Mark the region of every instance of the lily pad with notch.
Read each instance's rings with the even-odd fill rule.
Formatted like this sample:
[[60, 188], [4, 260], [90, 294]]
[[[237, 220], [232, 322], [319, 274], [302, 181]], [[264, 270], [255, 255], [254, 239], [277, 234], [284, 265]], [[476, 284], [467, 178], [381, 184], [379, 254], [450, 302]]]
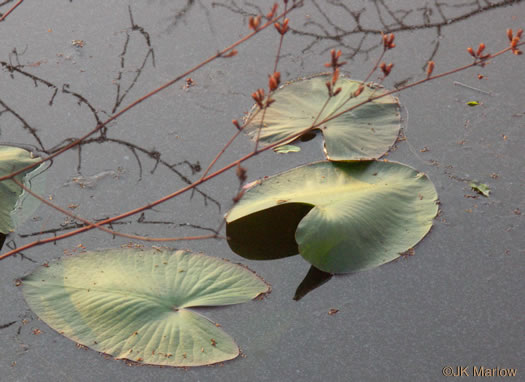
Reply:
[[[244, 129], [247, 134], [255, 139], [259, 133], [259, 142], [264, 146], [283, 140], [283, 146], [299, 138], [295, 135], [308, 128], [315, 122], [320, 122], [327, 118], [353, 106], [364, 103], [358, 107], [318, 126], [315, 131], [321, 131], [325, 141], [324, 148], [327, 159], [334, 161], [348, 161], [374, 159], [381, 157], [390, 149], [397, 139], [400, 128], [400, 115], [398, 99], [390, 95], [365, 103], [370, 98], [387, 92], [377, 84], [366, 84], [363, 91], [358, 97], [352, 96], [363, 83], [341, 76], [334, 87], [341, 87], [340, 93], [328, 101], [328, 92], [325, 83], [332, 78], [324, 73], [313, 77], [297, 79], [286, 84], [273, 93], [272, 98], [276, 101], [263, 113], [258, 113]], [[264, 113], [263, 125], [261, 128], [261, 119]], [[252, 113], [256, 111], [257, 106], [253, 106]]]
[[236, 358], [239, 354], [239, 350], [233, 339], [216, 324], [191, 309], [204, 306], [220, 306], [245, 302], [269, 291], [269, 285], [251, 271], [241, 266], [217, 258], [180, 250], [157, 250], [113, 249], [99, 252], [90, 252], [62, 259], [39, 269], [23, 279], [23, 288], [26, 301], [39, 318], [61, 334], [81, 344], [119, 359], [128, 359], [140, 363], [182, 367], [208, 365]]
[[429, 231], [438, 210], [436, 189], [426, 175], [402, 164], [382, 161], [340, 162], [323, 161], [302, 166], [259, 181], [246, 191], [240, 201], [226, 215], [228, 243], [234, 252], [249, 259], [274, 259], [299, 254], [319, 270], [329, 273], [345, 273], [373, 268], [396, 259], [400, 254], [416, 245]]

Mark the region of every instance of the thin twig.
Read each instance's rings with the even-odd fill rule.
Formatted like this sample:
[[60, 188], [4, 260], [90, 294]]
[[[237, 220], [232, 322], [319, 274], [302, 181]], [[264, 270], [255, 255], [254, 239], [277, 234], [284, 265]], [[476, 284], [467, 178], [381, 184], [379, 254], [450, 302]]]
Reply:
[[24, 0], [20, 0], [12, 6], [9, 10], [0, 17], [0, 22], [4, 21], [6, 17], [18, 7]]
[[[263, 152], [279, 145], [287, 141], [298, 137], [341, 115], [365, 104], [389, 95], [400, 92], [423, 83], [430, 81], [456, 73], [481, 64], [488, 60], [503, 54], [512, 49], [510, 46], [498, 52], [490, 55], [481, 60], [476, 59], [473, 63], [459, 67], [443, 73], [420, 80], [391, 91], [386, 92], [374, 97], [371, 97], [364, 101], [334, 115], [320, 122], [305, 129], [248, 154], [205, 177], [200, 179], [193, 183], [144, 206], [137, 208], [116, 216], [76, 230], [68, 233], [51, 238], [40, 240], [30, 243], [8, 252], [0, 256], [0, 261], [19, 252], [32, 247], [50, 242], [61, 240], [92, 229], [104, 224], [108, 224], [151, 208], [184, 193], [189, 190], [227, 171], [245, 161]], [[525, 43], [521, 43], [516, 46], [521, 46]]]
[[[380, 64], [380, 63], [384, 56], [386, 51], [385, 47], [382, 52], [376, 61], [374, 65], [368, 74], [363, 82], [363, 85], [366, 84], [373, 74], [378, 68]], [[334, 115], [332, 114], [336, 113], [347, 104], [350, 100], [354, 98], [353, 94], [349, 96], [347, 100], [346, 100], [329, 114], [330, 115]]]
[[[214, 238], [218, 238], [218, 234], [186, 237], [168, 238], [170, 237], [148, 237], [124, 233], [112, 230], [102, 226], [96, 226], [96, 228], [113, 235], [141, 241], [163, 242], [187, 240], [196, 240]], [[37, 194], [20, 182], [15, 177], [11, 180], [26, 192], [48, 206], [72, 218], [90, 226], [95, 226], [95, 223], [74, 214], [54, 204]]]
[[[90, 136], [105, 127], [109, 123], [139, 104], [156, 94], [169, 87], [194, 72], [213, 61], [223, 56], [248, 40], [258, 33], [262, 31], [283, 17], [284, 13], [270, 20], [255, 30], [231, 45], [205, 60], [191, 69], [171, 80], [128, 105], [102, 123], [98, 124], [95, 128], [81, 137], [49, 156], [20, 169], [8, 175], [0, 177], [0, 181], [10, 179], [19, 174], [39, 165], [44, 162], [52, 159], [78, 145]], [[289, 11], [294, 8], [298, 7], [303, 1], [298, 1], [291, 7]]]
[[255, 116], [259, 113], [260, 109], [258, 109], [254, 112], [250, 116], [244, 123], [230, 139], [216, 156], [207, 167], [202, 176], [201, 179], [205, 177], [218, 160], [224, 153], [227, 149], [234, 141], [240, 134], [249, 123], [253, 120]]
[[454, 85], [462, 87], [479, 92], [484, 94], [491, 95], [492, 97], [493, 93], [488, 91], [487, 91], [477, 88], [467, 85], [457, 81], [454, 81], [453, 83]]
[[[278, 65], [280, 58], [280, 54], [282, 47], [284, 37], [286, 33], [280, 33], [280, 38], [273, 69], [272, 75], [277, 71]], [[254, 151], [257, 151], [259, 143], [260, 138], [260, 134], [262, 129], [265, 117], [266, 111], [269, 105], [266, 103], [264, 108], [262, 117], [260, 123], [255, 142]], [[285, 8], [283, 14], [283, 19], [285, 18], [288, 11], [287, 7], [289, 3], [285, 2]], [[274, 92], [270, 91], [268, 95], [268, 100], [270, 99], [270, 95]]]
[[[455, 69], [434, 76], [430, 76], [418, 81], [413, 82], [393, 90], [386, 92], [374, 97], [370, 97], [366, 100], [363, 101], [328, 118], [321, 123], [327, 122], [336, 118], [365, 104], [392, 94], [398, 93], [405, 90], [424, 83], [430, 81], [453, 74], [479, 65], [491, 59], [507, 52], [513, 49], [512, 47], [508, 47], [498, 52], [487, 56], [485, 58], [480, 60], [476, 59], [473, 63], [459, 67]], [[516, 46], [521, 46], [525, 44], [525, 42], [521, 43]]]

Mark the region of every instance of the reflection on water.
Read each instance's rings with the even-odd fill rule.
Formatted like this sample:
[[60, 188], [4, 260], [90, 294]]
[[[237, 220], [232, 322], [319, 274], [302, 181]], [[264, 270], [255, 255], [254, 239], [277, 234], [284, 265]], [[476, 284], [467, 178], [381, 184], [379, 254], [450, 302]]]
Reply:
[[[321, 53], [334, 49], [341, 49], [347, 60], [359, 55], [368, 56], [377, 49], [382, 47], [382, 41], [377, 37], [383, 33], [397, 33], [416, 30], [434, 30], [436, 35], [431, 53], [425, 62], [432, 60], [438, 52], [443, 29], [450, 25], [466, 20], [482, 13], [502, 7], [522, 2], [522, 0], [507, 0], [493, 1], [469, 0], [462, 1], [454, 0], [436, 0], [419, 3], [401, 1], [373, 0], [365, 3], [340, 0], [311, 0], [307, 2], [312, 5], [305, 16], [306, 20], [301, 24], [295, 20], [290, 24], [292, 33], [305, 37], [305, 44], [302, 48], [303, 53], [311, 50], [318, 45], [323, 43]], [[221, 7], [227, 9], [233, 13], [246, 17], [264, 13], [257, 5], [247, 0], [243, 1], [241, 6], [237, 0], [219, 2], [213, 2], [213, 7]]]
[[[432, 0], [421, 3], [379, 0], [364, 2], [309, 0], [299, 12], [304, 14], [292, 21], [291, 32], [302, 39], [299, 50], [304, 53], [309, 51], [324, 52], [333, 48], [342, 49], [348, 60], [358, 55], [368, 56], [380, 47], [378, 36], [382, 33], [429, 30], [436, 34], [427, 60], [431, 60], [437, 54], [443, 29], [448, 26], [505, 6], [522, 2], [522, 0], [502, 0], [489, 2], [482, 0]], [[26, 61], [25, 56], [32, 47], [9, 47], [10, 51], [0, 58], [0, 65], [4, 72], [6, 81], [11, 80], [14, 87], [27, 86], [27, 82], [36, 88], [46, 89], [47, 97], [40, 102], [51, 108], [55, 107], [67, 97], [89, 111], [93, 127], [137, 97], [136, 91], [142, 80], [156, 70], [155, 35], [139, 24], [138, 15], [128, 6], [122, 25], [122, 40], [107, 60], [114, 59], [111, 76], [114, 86], [111, 101], [105, 108], [97, 107], [94, 101], [83, 92], [74, 90], [76, 86], [37, 71], [41, 61]], [[139, 140], [126, 135], [109, 136], [107, 128], [103, 128], [94, 136], [84, 141], [76, 150], [76, 167], [78, 174], [69, 178], [69, 183], [103, 192], [96, 187], [99, 180], [115, 177], [118, 171], [105, 168], [83, 172], [89, 159], [82, 154], [90, 146], [110, 145], [113, 149], [119, 147], [125, 149], [134, 160], [139, 181], [163, 168], [185, 184], [191, 184], [201, 173], [201, 162], [178, 157], [176, 161], [166, 159], [169, 154], [164, 150], [147, 147]], [[77, 135], [61, 131], [52, 145], [46, 145], [42, 133], [33, 122], [35, 112], [15, 103], [5, 91], [0, 96], [0, 125], [2, 129], [16, 121], [16, 127], [26, 134], [28, 143], [34, 144], [42, 153], [51, 154], [77, 139]], [[168, 29], [172, 31], [187, 24], [190, 15], [199, 12], [204, 13], [212, 29], [210, 18], [215, 10], [225, 11], [243, 18], [267, 13], [264, 7], [253, 1], [245, 0], [214, 1], [210, 4], [194, 0], [188, 0], [174, 5], [164, 17], [168, 18]], [[216, 233], [215, 229], [187, 222], [192, 218], [178, 217], [182, 220], [149, 218], [154, 213], [149, 211], [136, 218], [115, 222], [113, 226], [134, 225], [172, 225], [176, 228], [192, 228]], [[331, 276], [317, 272], [312, 268], [296, 292], [297, 299], [329, 280]], [[22, 238], [52, 235], [84, 226], [83, 223], [67, 220], [63, 223], [37, 231], [17, 234]], [[220, 210], [220, 197], [197, 189], [205, 204], [215, 205]], [[11, 1], [0, 2], [0, 11], [10, 6]], [[15, 240], [5, 246], [16, 247]], [[145, 160], [153, 163], [150, 167], [146, 167]], [[93, 221], [102, 221], [106, 217], [99, 217]], [[210, 105], [207, 110], [219, 110]], [[77, 51], [86, 47], [76, 46]]]

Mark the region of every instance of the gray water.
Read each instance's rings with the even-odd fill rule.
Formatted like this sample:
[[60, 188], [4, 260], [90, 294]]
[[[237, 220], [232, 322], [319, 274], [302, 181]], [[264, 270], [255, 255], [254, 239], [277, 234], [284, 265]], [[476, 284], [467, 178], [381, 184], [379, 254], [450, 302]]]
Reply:
[[[265, 262], [248, 261], [233, 254], [223, 240], [183, 242], [175, 246], [247, 264], [272, 285], [273, 291], [266, 299], [205, 312], [235, 338], [244, 356], [220, 365], [190, 369], [129, 366], [90, 350], [79, 349], [32, 314], [14, 282], [45, 262], [76, 251], [80, 243], [89, 250], [119, 246], [130, 241], [94, 231], [30, 250], [0, 262], [0, 381], [297, 381], [439, 381], [444, 367], [462, 367], [517, 368], [519, 376], [525, 373], [524, 299], [525, 243], [524, 237], [525, 177], [522, 156], [525, 137], [524, 57], [507, 54], [493, 60], [484, 68], [476, 68], [400, 93], [405, 138], [386, 158], [408, 164], [429, 175], [438, 190], [442, 210], [430, 234], [416, 247], [414, 255], [363, 273], [335, 277], [296, 303], [291, 297], [310, 267], [300, 256]], [[49, 2], [25, 1], [1, 24], [0, 140], [32, 145], [42, 151], [51, 151], [68, 139], [79, 137], [112, 114], [248, 33], [247, 17], [259, 11], [252, 1], [170, 1]], [[252, 107], [251, 92], [265, 86], [274, 61], [279, 37], [272, 28], [242, 45], [236, 58], [218, 60], [190, 75], [195, 85], [188, 87], [181, 81], [110, 123], [104, 136], [97, 133], [80, 148], [59, 156], [48, 170], [46, 196], [63, 207], [75, 205], [74, 213], [92, 220], [102, 219], [151, 202], [194, 181], [235, 131], [230, 120], [239, 119]], [[396, 65], [384, 85], [390, 88], [404, 81], [425, 78], [424, 65], [430, 58], [436, 62], [436, 73], [470, 63], [466, 48], [484, 42], [491, 53], [508, 45], [505, 29], [525, 27], [525, 5], [521, 2], [450, 1], [446, 2], [376, 1], [338, 2], [307, 1], [290, 15], [292, 31], [285, 38], [279, 68], [285, 81], [323, 71], [331, 48], [342, 49], [348, 63], [344, 68], [356, 80], [365, 78], [379, 52], [380, 31], [395, 31], [397, 47], [384, 59]], [[143, 235], [174, 236], [206, 234], [218, 227], [225, 212], [230, 208], [239, 183], [233, 170], [185, 195], [112, 226], [119, 231]], [[268, 151], [245, 164], [249, 181], [322, 158], [321, 137], [301, 144], [301, 152], [282, 156]], [[32, 218], [7, 238], [3, 250], [66, 231], [76, 224], [48, 207], [41, 206]], [[227, 164], [253, 149], [252, 143], [241, 135], [217, 166]], [[493, 191], [487, 199], [470, 190], [470, 180], [488, 184]], [[256, 3], [266, 13], [273, 2], [261, 1]], [[492, 93], [488, 94], [457, 85], [454, 81]], [[474, 108], [466, 105], [470, 100], [482, 103]], [[0, 6], [4, 13], [14, 2]]]

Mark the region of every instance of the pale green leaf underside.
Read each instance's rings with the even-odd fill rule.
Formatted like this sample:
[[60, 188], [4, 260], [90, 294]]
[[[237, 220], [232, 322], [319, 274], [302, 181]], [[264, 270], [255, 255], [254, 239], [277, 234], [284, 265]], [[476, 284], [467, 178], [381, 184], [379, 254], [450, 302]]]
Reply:
[[[258, 214], [267, 214], [270, 208], [282, 209], [282, 205], [296, 203], [315, 206], [306, 212], [296, 229], [295, 236], [299, 252], [304, 258], [316, 267], [326, 272], [335, 273], [348, 272], [372, 268], [393, 260], [403, 252], [417, 244], [428, 232], [437, 213], [437, 192], [427, 176], [407, 166], [392, 162], [372, 161], [346, 163], [320, 162], [300, 167], [263, 180], [246, 192], [241, 200], [227, 215], [227, 223], [242, 226], [242, 219], [256, 219]], [[278, 258], [279, 254], [271, 253], [268, 258]], [[263, 238], [268, 242], [272, 238]]]
[[[11, 180], [5, 180], [0, 183], [0, 233], [6, 234], [13, 231], [18, 223], [23, 220], [37, 208], [38, 202], [35, 203], [36, 199], [27, 197], [21, 188]], [[0, 177], [6, 175], [39, 161], [39, 158], [33, 157], [29, 151], [17, 147], [7, 146], [0, 146]], [[34, 174], [39, 172], [40, 167], [36, 168], [20, 174], [15, 177], [18, 182], [23, 183], [27, 186], [30, 186], [27, 180]]]
[[[397, 139], [400, 127], [399, 101], [394, 97], [389, 95], [359, 107], [319, 126], [325, 140], [325, 152], [328, 160], [339, 161], [346, 161], [372, 159], [378, 158], [388, 151]], [[258, 113], [250, 124], [243, 129], [253, 138], [257, 136], [261, 123], [261, 119], [264, 113], [264, 124], [260, 133], [260, 143], [265, 146], [294, 135], [311, 126], [328, 98], [328, 92], [325, 84], [331, 77], [326, 75], [296, 80], [277, 90], [271, 97], [276, 101], [263, 113]], [[362, 94], [349, 100], [350, 96], [357, 90], [361, 82], [344, 78], [340, 78], [335, 86], [342, 88], [341, 92], [330, 100], [317, 121], [321, 121], [327, 117], [366, 100], [370, 97], [379, 95], [385, 91], [366, 86]], [[283, 143], [292, 142], [296, 137]]]
[[252, 272], [240, 266], [212, 257], [194, 254], [184, 251], [139, 251], [131, 249], [116, 249], [100, 252], [92, 252], [67, 258], [39, 269], [23, 280], [24, 292], [27, 302], [39, 317], [55, 330], [77, 342], [96, 350], [113, 356], [151, 364], [175, 366], [196, 366], [210, 364], [235, 358], [239, 353], [238, 347], [230, 336], [212, 322], [187, 308], [191, 307], [233, 304], [248, 301], [260, 294], [268, 291], [268, 286]]

